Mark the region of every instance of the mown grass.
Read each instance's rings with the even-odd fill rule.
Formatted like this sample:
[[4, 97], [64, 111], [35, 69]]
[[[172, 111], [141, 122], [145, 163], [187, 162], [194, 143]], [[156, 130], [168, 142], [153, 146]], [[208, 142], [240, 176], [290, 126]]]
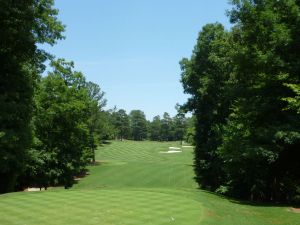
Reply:
[[98, 165], [89, 167], [89, 174], [70, 190], [56, 190], [32, 193], [11, 193], [0, 196], [0, 224], [34, 224], [56, 224], [70, 224], [135, 225], [151, 224], [156, 225], [172, 224], [191, 225], [201, 224], [212, 225], [235, 225], [271, 224], [294, 225], [300, 224], [300, 214], [289, 212], [289, 207], [252, 205], [244, 202], [239, 202], [197, 189], [197, 184], [193, 181], [192, 148], [183, 148], [183, 153], [167, 154], [159, 153], [163, 151], [167, 151], [170, 146], [179, 147], [179, 143], [170, 143], [119, 141], [115, 141], [98, 149], [97, 154]]
[[146, 141], [142, 142], [135, 142], [129, 141], [123, 142], [119, 141], [107, 145], [103, 148], [99, 148], [96, 159], [100, 160], [100, 167], [96, 166], [89, 167], [91, 176], [88, 176], [76, 185], [75, 188], [101, 188], [105, 187], [110, 188], [127, 188], [131, 187], [136, 188], [196, 188], [197, 186], [193, 178], [192, 156], [193, 148], [184, 148], [182, 153], [167, 154], [159, 153], [168, 151], [168, 147], [180, 147], [179, 142], [150, 142]]

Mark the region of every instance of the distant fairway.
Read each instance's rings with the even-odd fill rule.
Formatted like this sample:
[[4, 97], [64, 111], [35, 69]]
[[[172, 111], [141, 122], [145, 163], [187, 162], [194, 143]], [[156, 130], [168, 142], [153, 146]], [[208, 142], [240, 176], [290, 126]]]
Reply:
[[110, 188], [126, 188], [130, 187], [135, 188], [196, 188], [197, 186], [193, 178], [192, 156], [193, 148], [186, 148], [180, 153], [165, 154], [159, 153], [167, 151], [169, 147], [179, 147], [179, 142], [160, 143], [154, 142], [135, 142], [127, 141], [125, 142], [115, 142], [100, 149], [97, 153], [97, 159], [100, 160], [100, 167], [90, 167], [91, 176], [88, 176], [80, 182], [75, 188], [101, 188], [105, 187]]
[[98, 149], [97, 158], [99, 165], [90, 167], [90, 175], [84, 178], [70, 190], [57, 189], [44, 192], [27, 193], [25, 192], [5, 194], [0, 196], [0, 224], [7, 225], [21, 224], [34, 225], [47, 224], [51, 225], [64, 224], [76, 225], [87, 224], [116, 225], [145, 225], [151, 224], [156, 225], [173, 224], [188, 225], [207, 224], [216, 225], [220, 224], [235, 225], [271, 224], [296, 225], [300, 224], [300, 214], [289, 212], [289, 207], [255, 206], [232, 201], [197, 189], [197, 186], [193, 179], [192, 156], [193, 148], [183, 148], [181, 153], [163, 154], [159, 152], [168, 151], [168, 147], [180, 147], [178, 143], [171, 143], [120, 141], [115, 141]]

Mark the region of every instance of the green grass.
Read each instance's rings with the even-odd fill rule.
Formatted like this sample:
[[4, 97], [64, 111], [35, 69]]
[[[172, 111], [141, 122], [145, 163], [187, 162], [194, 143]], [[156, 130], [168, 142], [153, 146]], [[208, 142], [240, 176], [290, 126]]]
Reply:
[[160, 152], [168, 151], [168, 147], [179, 147], [179, 143], [173, 142], [168, 143], [148, 142], [135, 142], [127, 141], [125, 142], [115, 142], [100, 149], [97, 153], [96, 158], [100, 160], [100, 166], [90, 167], [91, 176], [88, 176], [78, 184], [75, 188], [130, 188], [128, 187], [137, 188], [196, 188], [197, 186], [193, 179], [192, 154], [193, 148], [185, 148], [182, 153], [166, 154], [161, 154]]
[[71, 224], [132, 225], [162, 225], [166, 224], [195, 225], [199, 224], [214, 225], [235, 225], [270, 224], [295, 225], [300, 224], [300, 214], [290, 212], [288, 207], [251, 205], [246, 203], [233, 201], [198, 189], [193, 179], [192, 156], [192, 148], [184, 148], [182, 153], [170, 154], [161, 154], [160, 151], [167, 151], [170, 146], [179, 146], [178, 143], [168, 143], [120, 141], [115, 141], [98, 149], [97, 154], [99, 165], [89, 167], [89, 175], [84, 178], [70, 190], [54, 190], [33, 193], [23, 192], [0, 195], [0, 224], [6, 225], [23, 224], [31, 225], [44, 224], [54, 225], [63, 224]]

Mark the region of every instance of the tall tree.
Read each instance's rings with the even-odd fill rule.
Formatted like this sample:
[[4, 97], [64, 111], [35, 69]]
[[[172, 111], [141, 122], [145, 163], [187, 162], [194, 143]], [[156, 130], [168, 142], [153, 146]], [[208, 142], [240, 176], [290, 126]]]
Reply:
[[182, 81], [185, 92], [192, 95], [184, 107], [186, 109], [194, 112], [196, 121], [195, 128], [196, 126], [196, 143], [194, 163], [195, 167], [196, 179], [201, 187], [211, 190], [215, 190], [219, 187], [224, 176], [222, 169], [222, 160], [218, 157], [217, 148], [221, 141], [221, 132], [222, 126], [225, 122], [228, 114], [229, 95], [226, 91], [227, 82], [230, 76], [230, 60], [229, 49], [233, 47], [230, 43], [230, 35], [220, 23], [205, 25], [199, 35], [198, 40], [193, 52], [191, 59], [184, 59], [180, 62], [182, 70]]
[[36, 46], [39, 44], [47, 43], [53, 45], [57, 40], [62, 38], [61, 32], [65, 29], [57, 19], [57, 10], [53, 9], [53, 0], [28, 0], [24, 1], [4, 0], [0, 0], [0, 19], [0, 59], [1, 63], [0, 72], [0, 162], [0, 177], [1, 181], [0, 188], [0, 192], [5, 192], [14, 190], [17, 177], [23, 171], [26, 156], [32, 137], [30, 123], [34, 106], [33, 103], [34, 87], [39, 73], [44, 69], [43, 62], [50, 56]]
[[195, 143], [195, 127], [196, 121], [195, 116], [193, 116], [186, 119], [186, 127], [184, 139], [187, 143], [192, 144], [194, 145]]
[[290, 200], [295, 196], [300, 182], [299, 165], [294, 158], [299, 158], [299, 151], [296, 150], [300, 143], [300, 131], [299, 117], [294, 110], [285, 110], [287, 106], [283, 99], [295, 95], [285, 84], [296, 84], [300, 82], [299, 77], [300, 69], [299, 65], [300, 59], [299, 31], [300, 23], [300, 2], [295, 0], [285, 1], [274, 1], [270, 0], [258, 1], [242, 1], [233, 1], [235, 7], [231, 12], [231, 19], [236, 25], [233, 31], [234, 41], [238, 49], [233, 56], [235, 67], [235, 75], [238, 85], [234, 85], [235, 101], [231, 107], [232, 111], [224, 131], [223, 143], [220, 149], [220, 155], [226, 163], [224, 167], [227, 174], [227, 181], [225, 185], [229, 188], [229, 192], [237, 196], [251, 199], [285, 201]]
[[233, 0], [233, 9], [230, 13], [230, 18], [234, 25], [231, 32], [226, 32], [220, 24], [206, 25], [200, 33], [199, 38], [191, 59], [184, 59], [180, 62], [183, 70], [182, 81], [185, 92], [192, 95], [185, 107], [189, 110], [193, 111], [196, 117], [196, 135], [195, 164], [196, 180], [204, 188], [251, 200], [296, 201], [299, 196], [300, 176], [299, 151], [300, 137], [299, 102], [300, 44], [299, 40], [300, 34], [300, 2], [296, 0], [283, 1], [263, 0]]
[[87, 121], [90, 115], [90, 108], [89, 104], [91, 100], [87, 89], [84, 76], [79, 72], [73, 71], [73, 63], [69, 63], [62, 59], [52, 62], [53, 72], [49, 73], [46, 77], [42, 79], [39, 90], [37, 94], [37, 114], [34, 121], [36, 136], [41, 143], [41, 147], [35, 151], [53, 156], [47, 164], [49, 165], [45, 172], [52, 171], [49, 183], [54, 185], [61, 184], [67, 188], [72, 185], [74, 176], [84, 169], [92, 154], [88, 151], [89, 141], [89, 133]]
[[175, 140], [180, 140], [182, 144], [187, 127], [186, 119], [184, 114], [183, 113], [179, 113], [172, 119], [173, 121], [173, 135], [172, 139]]
[[150, 139], [156, 141], [160, 141], [161, 139], [161, 121], [160, 116], [155, 116], [150, 124]]
[[85, 85], [88, 92], [89, 98], [90, 99], [89, 106], [89, 118], [87, 122], [88, 123], [89, 135], [90, 148], [92, 151], [93, 159], [93, 163], [95, 163], [95, 150], [97, 146], [101, 141], [102, 135], [101, 135], [104, 121], [105, 119], [103, 116], [103, 108], [106, 104], [106, 100], [104, 97], [104, 93], [101, 89], [99, 85], [92, 82], [87, 82]]
[[173, 122], [171, 117], [170, 116], [166, 111], [163, 115], [163, 117], [161, 121], [161, 139], [164, 141], [169, 141], [173, 140], [172, 128], [173, 124], [172, 122]]
[[124, 109], [119, 109], [116, 113], [116, 124], [115, 124], [118, 130], [118, 135], [119, 139], [123, 140], [123, 138], [127, 138], [126, 139], [130, 137], [130, 124], [129, 117]]
[[139, 141], [143, 140], [147, 138], [147, 121], [144, 112], [140, 110], [132, 110], [129, 115], [130, 121], [131, 130], [133, 139]]

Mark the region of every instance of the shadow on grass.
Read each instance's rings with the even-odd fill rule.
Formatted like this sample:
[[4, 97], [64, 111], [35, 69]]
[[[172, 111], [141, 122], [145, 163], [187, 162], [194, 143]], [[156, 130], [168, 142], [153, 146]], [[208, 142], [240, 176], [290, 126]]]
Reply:
[[199, 187], [200, 188], [196, 188], [202, 192], [215, 196], [228, 201], [232, 203], [241, 205], [257, 207], [288, 207], [296, 209], [298, 209], [300, 208], [300, 204], [275, 202], [270, 202], [256, 201], [252, 201], [240, 199], [218, 193], [203, 189]]
[[91, 162], [87, 165], [90, 166], [98, 166], [104, 163], [98, 160], [94, 161], [96, 162]]
[[83, 170], [73, 178], [75, 179], [73, 180], [74, 184], [78, 184], [81, 179], [85, 178], [85, 177], [90, 175], [89, 170], [87, 169], [85, 169]]
[[112, 144], [112, 142], [108, 140], [106, 140], [102, 141], [99, 145], [99, 147], [104, 147], [104, 146]]
[[184, 164], [185, 166], [194, 167], [194, 165], [192, 164]]

